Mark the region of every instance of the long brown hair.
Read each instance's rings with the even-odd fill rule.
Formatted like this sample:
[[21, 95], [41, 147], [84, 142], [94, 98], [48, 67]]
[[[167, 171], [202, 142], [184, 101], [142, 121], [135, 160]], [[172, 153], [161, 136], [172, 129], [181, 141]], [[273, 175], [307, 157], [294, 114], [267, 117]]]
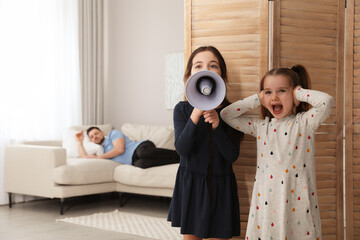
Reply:
[[[308, 89], [312, 88], [311, 87], [311, 81], [308, 73], [306, 69], [303, 65], [297, 64], [290, 68], [275, 68], [266, 73], [263, 77], [260, 82], [260, 93], [264, 88], [264, 83], [265, 79], [269, 76], [277, 76], [281, 75], [287, 77], [287, 78], [290, 82], [291, 83], [293, 88], [299, 85], [303, 88]], [[298, 113], [306, 111], [310, 109], [310, 105], [309, 104], [304, 102], [300, 102], [300, 103], [296, 108], [295, 112]], [[265, 107], [261, 105], [261, 117], [264, 118], [266, 117], [273, 118], [273, 117], [269, 110], [265, 108]]]
[[[203, 52], [208, 51], [212, 52], [218, 60], [219, 61], [219, 65], [221, 72], [221, 77], [224, 81], [227, 86], [228, 84], [227, 69], [225, 61], [218, 49], [212, 46], [202, 46], [193, 51], [188, 60], [184, 74], [184, 78], [183, 80], [185, 85], [191, 74], [191, 72], [193, 64], [193, 60], [195, 56], [199, 53]], [[226, 106], [230, 104], [230, 101], [229, 101], [226, 96], [225, 98], [221, 105]]]

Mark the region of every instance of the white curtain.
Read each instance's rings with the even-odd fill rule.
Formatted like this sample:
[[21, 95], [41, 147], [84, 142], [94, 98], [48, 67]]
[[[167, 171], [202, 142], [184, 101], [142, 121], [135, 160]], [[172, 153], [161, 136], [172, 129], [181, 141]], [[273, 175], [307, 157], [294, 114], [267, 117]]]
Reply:
[[0, 204], [8, 203], [7, 195], [4, 190], [4, 152], [6, 145], [23, 140], [61, 139], [63, 130], [72, 125], [78, 125], [82, 123], [81, 110], [81, 97], [79, 63], [78, 14], [78, 2], [71, 0], [0, 0], [0, 109], [1, 113], [0, 118]]
[[80, 75], [82, 86], [83, 125], [88, 125], [103, 124], [104, 114], [104, 98], [103, 94], [104, 84], [104, 68], [103, 63], [104, 59], [103, 28], [103, 7], [104, 5], [103, 0], [80, 0], [79, 9], [79, 24], [80, 70]]

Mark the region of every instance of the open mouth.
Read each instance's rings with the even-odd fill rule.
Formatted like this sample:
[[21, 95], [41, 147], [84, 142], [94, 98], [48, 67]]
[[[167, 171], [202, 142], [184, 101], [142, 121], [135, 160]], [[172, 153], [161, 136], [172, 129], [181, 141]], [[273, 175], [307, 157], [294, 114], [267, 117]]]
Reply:
[[272, 105], [273, 113], [276, 114], [280, 114], [282, 112], [283, 106], [280, 104], [274, 104]]

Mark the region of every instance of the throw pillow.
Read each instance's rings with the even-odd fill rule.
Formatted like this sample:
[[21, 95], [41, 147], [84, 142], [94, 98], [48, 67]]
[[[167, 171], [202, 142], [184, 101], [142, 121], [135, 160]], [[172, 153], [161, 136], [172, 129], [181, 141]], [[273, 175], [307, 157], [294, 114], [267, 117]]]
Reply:
[[124, 123], [121, 128], [122, 133], [126, 135], [130, 139], [133, 141], [147, 140], [151, 140], [157, 146], [155, 147], [170, 149], [175, 150], [174, 141], [174, 130], [172, 126], [156, 126], [148, 125], [134, 124]]
[[[66, 150], [66, 156], [74, 158], [79, 157], [78, 147], [77, 142], [75, 138], [75, 134], [80, 131], [77, 131], [73, 129], [68, 129], [64, 131], [63, 136], [63, 140], [62, 145]], [[87, 155], [98, 155], [98, 156], [103, 154], [103, 147], [90, 141], [90, 140], [87, 135], [85, 130], [83, 132], [84, 134], [84, 138], [83, 145]]]
[[86, 134], [86, 131], [84, 131], [84, 137], [85, 135], [83, 145], [85, 150], [88, 156], [89, 155], [95, 155], [99, 156], [104, 154], [104, 151], [102, 145], [97, 144], [90, 141], [90, 140]]
[[75, 135], [77, 131], [69, 129], [68, 129], [63, 132], [63, 136], [62, 147], [66, 149], [66, 156], [69, 157], [78, 157], [79, 155], [77, 144], [77, 142], [75, 138]]

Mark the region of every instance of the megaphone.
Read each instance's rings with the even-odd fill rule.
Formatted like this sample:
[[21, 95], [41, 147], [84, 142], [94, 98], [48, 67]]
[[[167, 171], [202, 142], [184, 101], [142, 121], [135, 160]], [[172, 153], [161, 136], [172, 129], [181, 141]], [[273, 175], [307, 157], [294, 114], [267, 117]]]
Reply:
[[193, 74], [188, 80], [185, 87], [185, 94], [188, 101], [192, 106], [201, 110], [205, 111], [214, 109], [220, 105], [223, 101], [225, 97], [226, 93], [226, 88], [225, 84], [223, 80], [219, 75], [214, 72], [207, 70], [203, 70]]

